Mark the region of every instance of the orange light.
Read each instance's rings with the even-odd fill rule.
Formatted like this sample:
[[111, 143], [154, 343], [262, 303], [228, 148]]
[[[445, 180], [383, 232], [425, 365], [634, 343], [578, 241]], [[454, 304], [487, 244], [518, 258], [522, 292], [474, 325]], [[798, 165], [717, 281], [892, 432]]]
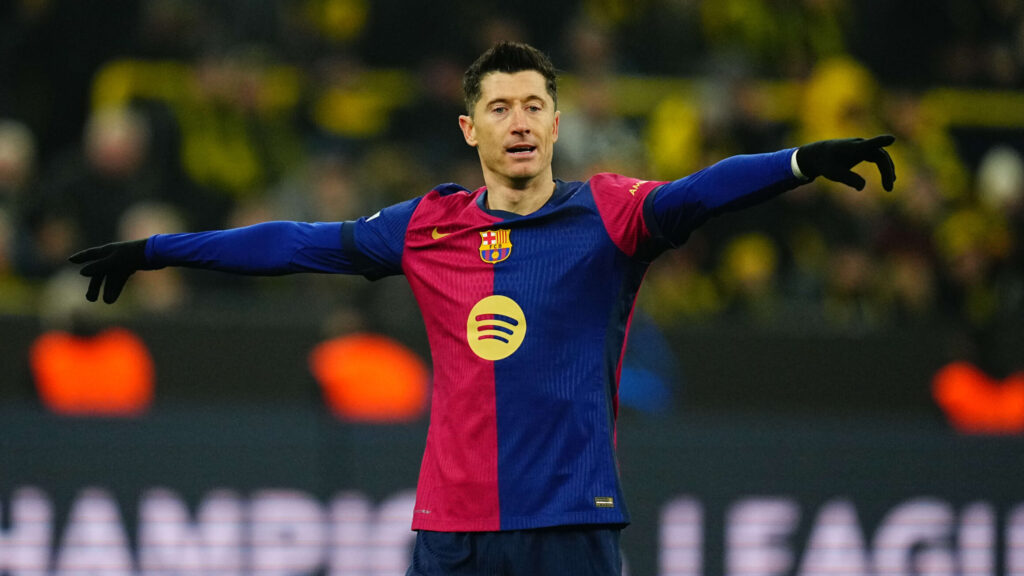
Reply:
[[79, 336], [60, 331], [47, 332], [35, 340], [30, 351], [30, 364], [40, 398], [48, 409], [58, 414], [80, 416], [134, 416], [145, 412], [152, 402], [154, 391], [154, 365], [148, 349], [139, 337], [125, 329], [113, 328], [91, 337]]
[[988, 434], [1016, 434], [1024, 432], [1024, 371], [1013, 374], [999, 383], [968, 362], [955, 362], [944, 367], [934, 376], [932, 392], [935, 400], [943, 410], [950, 422], [957, 430], [965, 433]]
[[333, 414], [341, 419], [364, 422], [406, 422], [415, 420], [422, 415], [426, 407], [428, 374], [427, 366], [417, 355], [401, 344], [384, 336], [363, 333], [328, 340], [315, 347], [309, 357], [310, 369], [322, 388], [326, 400]]

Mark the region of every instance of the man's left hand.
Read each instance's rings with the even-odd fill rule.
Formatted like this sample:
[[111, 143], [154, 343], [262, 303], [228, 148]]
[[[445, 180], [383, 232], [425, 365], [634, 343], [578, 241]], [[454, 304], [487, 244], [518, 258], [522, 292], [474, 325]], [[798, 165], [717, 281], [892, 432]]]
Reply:
[[820, 175], [830, 180], [848, 185], [858, 190], [862, 190], [866, 183], [864, 178], [852, 171], [853, 167], [864, 161], [872, 162], [878, 166], [885, 191], [891, 191], [896, 178], [893, 161], [885, 148], [895, 142], [895, 137], [891, 135], [881, 135], [870, 139], [856, 138], [826, 140], [804, 145], [796, 151], [796, 162], [801, 174], [812, 180]]

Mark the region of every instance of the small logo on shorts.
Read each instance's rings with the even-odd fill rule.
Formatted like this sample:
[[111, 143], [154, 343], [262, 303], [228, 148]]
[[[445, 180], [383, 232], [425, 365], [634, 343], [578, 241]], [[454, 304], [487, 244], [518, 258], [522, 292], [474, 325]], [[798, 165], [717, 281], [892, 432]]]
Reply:
[[614, 498], [610, 497], [594, 497], [594, 503], [597, 508], [615, 508]]

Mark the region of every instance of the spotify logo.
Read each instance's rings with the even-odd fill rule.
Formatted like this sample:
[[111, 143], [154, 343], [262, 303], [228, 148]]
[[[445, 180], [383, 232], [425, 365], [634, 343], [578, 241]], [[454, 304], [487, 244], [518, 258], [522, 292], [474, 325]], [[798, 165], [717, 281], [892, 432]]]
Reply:
[[516, 351], [522, 343], [527, 329], [525, 315], [517, 303], [508, 297], [493, 295], [482, 299], [472, 308], [467, 319], [467, 340], [473, 352], [483, 359], [494, 361], [508, 357]]

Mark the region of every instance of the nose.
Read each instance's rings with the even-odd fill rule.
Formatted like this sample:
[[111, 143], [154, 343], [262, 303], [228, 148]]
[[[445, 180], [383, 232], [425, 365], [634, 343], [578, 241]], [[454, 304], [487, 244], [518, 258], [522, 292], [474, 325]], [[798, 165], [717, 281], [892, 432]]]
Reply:
[[527, 116], [524, 110], [517, 107], [513, 109], [511, 121], [511, 131], [515, 134], [530, 134], [530, 128], [527, 121]]

